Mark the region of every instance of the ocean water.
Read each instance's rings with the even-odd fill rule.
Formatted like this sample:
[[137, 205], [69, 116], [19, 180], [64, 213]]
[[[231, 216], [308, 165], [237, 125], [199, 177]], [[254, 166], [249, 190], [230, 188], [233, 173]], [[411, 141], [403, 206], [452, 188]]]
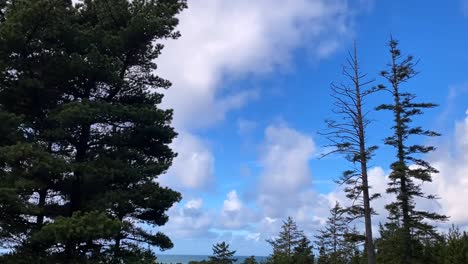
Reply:
[[[165, 254], [161, 255], [157, 255], [157, 260], [159, 263], [172, 264], [182, 263], [183, 264], [188, 264], [189, 261], [195, 261], [208, 260], [209, 256], [203, 255], [168, 255]], [[234, 257], [238, 259], [236, 263], [241, 263], [249, 256], [236, 256]], [[262, 261], [266, 259], [266, 257], [257, 257], [258, 256], [255, 257], [257, 261]]]

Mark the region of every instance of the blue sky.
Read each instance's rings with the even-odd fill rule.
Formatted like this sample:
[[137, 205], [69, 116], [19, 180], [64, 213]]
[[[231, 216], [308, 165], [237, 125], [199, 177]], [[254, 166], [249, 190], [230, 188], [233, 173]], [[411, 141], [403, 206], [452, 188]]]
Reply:
[[[405, 87], [417, 94], [418, 98], [440, 104], [439, 108], [429, 111], [418, 119], [418, 123], [443, 133], [443, 137], [429, 142], [437, 146], [439, 150], [428, 158], [441, 172], [425, 190], [438, 194], [442, 199], [437, 203], [422, 203], [418, 206], [449, 214], [453, 223], [463, 226], [468, 225], [468, 213], [464, 212], [462, 199], [468, 192], [468, 117], [468, 33], [468, 0], [441, 1], [313, 0], [194, 0], [189, 2], [189, 9], [180, 15], [182, 38], [169, 41], [158, 62], [160, 75], [172, 81], [174, 86], [166, 92], [164, 107], [175, 108], [174, 126], [180, 134], [172, 147], [180, 154], [169, 172], [160, 178], [161, 182], [181, 192], [184, 199], [169, 211], [170, 222], [161, 229], [173, 239], [175, 247], [166, 254], [211, 254], [211, 244], [225, 240], [242, 255], [267, 255], [271, 250], [265, 240], [277, 232], [282, 220], [291, 214], [310, 236], [323, 222], [331, 205], [336, 201], [346, 203], [342, 190], [332, 182], [348, 167], [341, 156], [318, 159], [327, 141], [317, 133], [324, 127], [324, 119], [331, 116], [330, 82], [346, 81], [341, 74], [341, 66], [356, 40], [362, 69], [378, 84], [384, 81], [378, 75], [388, 61], [387, 43], [391, 35], [400, 40], [401, 49], [421, 60], [417, 67], [420, 74]], [[382, 139], [388, 135], [390, 115], [381, 112], [371, 114], [375, 122], [369, 127], [369, 141], [381, 147], [372, 163], [371, 180], [375, 191], [384, 191], [389, 164], [393, 156], [392, 150], [382, 145]], [[373, 223], [385, 220], [384, 204], [392, 197], [384, 197], [374, 204], [380, 214]], [[378, 94], [369, 103], [369, 109], [390, 99], [384, 94]]]

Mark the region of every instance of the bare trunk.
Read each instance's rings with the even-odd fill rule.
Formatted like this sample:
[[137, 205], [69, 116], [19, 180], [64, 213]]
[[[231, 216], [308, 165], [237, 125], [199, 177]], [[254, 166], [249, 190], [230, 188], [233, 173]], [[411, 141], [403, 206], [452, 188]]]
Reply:
[[47, 189], [44, 188], [39, 191], [39, 198], [38, 207], [40, 211], [38, 215], [36, 220], [37, 228], [40, 229], [42, 228], [44, 221], [44, 208], [46, 200], [47, 190]]
[[359, 81], [359, 72], [356, 47], [355, 46], [354, 55], [354, 65], [355, 81], [357, 114], [357, 118], [359, 138], [359, 148], [361, 171], [363, 199], [364, 210], [365, 230], [365, 244], [367, 256], [367, 264], [376, 264], [376, 259], [372, 231], [372, 225], [370, 200], [367, 168], [367, 154], [365, 138], [365, 132], [363, 120], [362, 108], [361, 85]]

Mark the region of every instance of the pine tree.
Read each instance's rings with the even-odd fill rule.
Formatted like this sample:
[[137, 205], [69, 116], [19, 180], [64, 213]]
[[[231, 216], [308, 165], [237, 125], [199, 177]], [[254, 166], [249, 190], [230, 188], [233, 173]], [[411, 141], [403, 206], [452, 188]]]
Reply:
[[149, 228], [165, 224], [169, 217], [164, 213], [180, 198], [180, 194], [170, 189], [159, 186], [155, 179], [169, 168], [175, 155], [169, 147], [176, 134], [171, 126], [172, 111], [158, 108], [163, 96], [158, 92], [158, 88], [168, 88], [171, 83], [155, 75], [156, 66], [155, 61], [162, 49], [161, 40], [180, 36], [174, 29], [179, 21], [175, 17], [186, 5], [185, 0], [166, 1], [124, 0], [86, 0], [74, 6], [71, 1], [55, 0], [17, 0], [1, 2], [0, 43], [0, 120], [2, 124], [0, 140], [0, 242], [13, 251], [0, 262], [69, 263], [104, 262], [111, 259], [118, 262], [130, 259], [151, 263], [156, 257], [141, 244], [167, 249], [173, 247], [170, 239], [161, 232], [152, 233]]
[[349, 246], [346, 240], [346, 237], [349, 232], [345, 215], [345, 211], [337, 201], [335, 205], [330, 211], [330, 215], [331, 214], [328, 218], [324, 228], [321, 230], [319, 230], [319, 234], [316, 236], [317, 240], [317, 244], [320, 249], [319, 263], [326, 260], [326, 263], [334, 264], [338, 264], [347, 263], [348, 258], [349, 254]]
[[213, 246], [213, 256], [210, 257], [210, 263], [217, 264], [230, 264], [234, 263], [238, 260], [234, 258], [233, 257], [236, 252], [237, 251], [230, 251], [229, 248], [229, 244], [225, 243], [226, 242], [222, 242], [214, 245]]
[[299, 239], [298, 245], [294, 248], [294, 252], [293, 259], [295, 264], [312, 264], [314, 263], [314, 259], [313, 248], [309, 240], [304, 234], [300, 240]]
[[299, 230], [296, 223], [292, 217], [288, 217], [286, 221], [284, 221], [279, 234], [276, 238], [267, 240], [267, 241], [273, 248], [273, 253], [272, 258], [274, 263], [292, 263], [293, 260], [294, 248], [299, 245], [300, 241], [303, 237], [303, 231]]
[[457, 264], [468, 263], [468, 234], [465, 232], [460, 232], [459, 228], [452, 226], [452, 227], [446, 237], [446, 242], [443, 256], [444, 260], [443, 264]]
[[414, 68], [416, 64], [412, 56], [403, 56], [398, 48], [398, 42], [392, 38], [389, 43], [389, 48], [391, 59], [387, 69], [380, 73], [390, 84], [388, 88], [382, 85], [380, 87], [390, 92], [393, 98], [393, 103], [380, 105], [377, 110], [390, 110], [394, 115], [393, 135], [385, 139], [385, 144], [396, 148], [396, 161], [392, 163], [389, 186], [386, 192], [396, 195], [396, 201], [386, 206], [389, 213], [389, 222], [386, 226], [392, 232], [396, 232], [400, 235], [393, 235], [401, 241], [394, 241], [395, 244], [401, 242], [403, 252], [393, 252], [401, 255], [401, 263], [411, 263], [417, 257], [414, 253], [418, 238], [429, 236], [434, 237], [438, 236], [434, 226], [427, 221], [445, 221], [447, 217], [433, 212], [421, 211], [415, 208], [415, 198], [437, 199], [434, 195], [425, 194], [422, 190], [420, 183], [431, 182], [433, 174], [439, 172], [420, 156], [434, 150], [434, 147], [414, 144], [409, 139], [414, 136], [439, 136], [438, 133], [416, 126], [412, 126], [412, 118], [423, 113], [423, 109], [437, 107], [432, 103], [425, 103], [415, 102], [416, 95], [403, 91], [403, 86], [417, 74]]
[[258, 264], [258, 262], [256, 260], [255, 256], [251, 256], [247, 258], [243, 261], [243, 264]]
[[319, 255], [317, 260], [317, 264], [329, 264], [329, 258], [326, 252], [325, 251], [325, 246], [322, 244], [318, 244], [319, 248]]
[[368, 180], [368, 164], [377, 146], [368, 146], [367, 137], [367, 127], [370, 123], [365, 108], [365, 102], [367, 97], [380, 89], [375, 87], [367, 88], [372, 82], [372, 80], [366, 80], [367, 74], [362, 73], [359, 64], [356, 47], [355, 45], [353, 54], [350, 53], [347, 61], [347, 65], [343, 67], [343, 75], [351, 81], [351, 85], [343, 84], [340, 85], [332, 84], [332, 95], [335, 100], [333, 112], [340, 117], [339, 121], [333, 120], [326, 120], [328, 131], [322, 134], [326, 135], [330, 142], [333, 148], [332, 152], [327, 154], [338, 153], [345, 155], [346, 159], [354, 165], [354, 169], [346, 171], [338, 182], [346, 186], [345, 190], [348, 199], [352, 200], [352, 204], [347, 210], [352, 219], [364, 218], [365, 230], [367, 264], [376, 264], [372, 228], [372, 221], [371, 217], [374, 212], [371, 207], [371, 201], [379, 196], [379, 194], [370, 194], [370, 186]]

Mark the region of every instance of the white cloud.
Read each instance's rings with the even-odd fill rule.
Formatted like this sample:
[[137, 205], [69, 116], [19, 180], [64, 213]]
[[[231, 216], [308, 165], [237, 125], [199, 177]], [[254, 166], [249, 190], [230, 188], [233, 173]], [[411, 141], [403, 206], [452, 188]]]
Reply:
[[254, 222], [256, 219], [256, 215], [253, 211], [248, 208], [244, 206], [238, 195], [236, 190], [231, 190], [227, 195], [227, 199], [224, 200], [223, 206], [222, 210], [218, 219], [217, 226], [222, 229], [244, 229], [248, 227], [250, 223]]
[[265, 139], [261, 161], [264, 170], [261, 177], [261, 190], [265, 192], [276, 192], [280, 194], [288, 194], [310, 184], [311, 180], [311, 174], [308, 162], [311, 158], [315, 150], [315, 143], [310, 137], [283, 125], [274, 125], [266, 128], [265, 133]]
[[[168, 175], [161, 177], [163, 183], [178, 189], [189, 190], [206, 188], [214, 183], [213, 171], [215, 159], [209, 148], [197, 136], [194, 129], [212, 125], [223, 119], [228, 111], [240, 108], [250, 101], [258, 98], [260, 90], [248, 87], [224, 89], [226, 81], [242, 78], [253, 74], [270, 72], [289, 63], [290, 55], [295, 48], [305, 44], [315, 50], [316, 56], [321, 56], [336, 49], [338, 44], [337, 39], [347, 34], [349, 30], [347, 20], [349, 11], [345, 0], [259, 0], [255, 1], [243, 0], [206, 0], [202, 1], [189, 1], [189, 8], [181, 13], [179, 27], [182, 37], [176, 40], [165, 40], [166, 46], [158, 60], [158, 74], [173, 82], [173, 86], [165, 92], [166, 96], [163, 102], [164, 107], [174, 108], [174, 125], [180, 134], [172, 146], [179, 153]], [[244, 122], [238, 129], [244, 131], [253, 125]]]
[[187, 209], [193, 209], [198, 210], [202, 207], [203, 203], [203, 200], [200, 198], [196, 198], [198, 199], [193, 199], [188, 201], [185, 205], [184, 208]]
[[160, 177], [161, 183], [177, 189], [191, 190], [196, 189], [208, 189], [214, 181], [214, 164], [215, 160], [213, 155], [207, 145], [199, 138], [192, 134], [184, 132], [179, 132], [179, 136], [175, 140], [172, 145], [173, 148], [178, 154], [167, 174]]
[[[166, 46], [157, 62], [159, 75], [173, 82], [173, 86], [165, 92], [164, 107], [174, 108], [174, 124], [179, 135], [172, 147], [179, 154], [169, 172], [161, 178], [162, 183], [183, 192], [211, 188], [215, 182], [214, 173], [215, 158], [208, 145], [196, 135], [196, 129], [209, 127], [224, 119], [229, 111], [239, 109], [249, 102], [260, 97], [261, 90], [248, 87], [234, 87], [230, 81], [238, 80], [259, 74], [266, 74], [289, 68], [294, 48], [307, 47], [315, 58], [320, 59], [333, 53], [341, 44], [338, 40], [349, 35], [349, 10], [346, 0], [204, 0], [200, 1], [189, 1], [189, 8], [181, 14], [179, 27], [182, 37], [177, 40], [166, 40]], [[282, 218], [299, 210], [298, 217], [310, 219], [309, 206], [315, 205], [316, 194], [312, 191], [308, 162], [316, 148], [312, 139], [294, 130], [281, 126], [273, 126], [266, 130], [266, 148], [261, 162], [263, 166], [261, 189], [267, 195], [258, 198], [262, 211], [268, 213], [264, 221], [243, 203], [236, 192], [229, 193], [221, 210], [216, 213], [204, 213], [202, 199], [192, 200], [169, 210], [170, 220], [166, 228], [171, 236], [192, 238], [210, 234], [210, 227], [214, 226], [226, 229], [249, 228], [249, 222], [280, 226], [280, 221], [269, 223], [268, 219]], [[239, 133], [246, 133], [254, 127], [253, 123], [239, 123]], [[258, 240], [257, 232], [252, 231], [251, 242]], [[285, 195], [288, 191], [301, 193], [296, 197]], [[290, 210], [281, 211], [281, 206], [287, 206]]]
[[184, 206], [182, 211], [184, 216], [188, 216], [195, 217], [199, 216], [201, 213], [201, 209], [203, 204], [203, 200], [200, 198], [196, 198], [198, 199], [193, 199], [188, 201]]
[[320, 56], [328, 55], [338, 47], [338, 40], [349, 33], [348, 18], [349, 11], [345, 0], [259, 0], [255, 1], [243, 0], [206, 0], [202, 1], [189, 1], [189, 8], [180, 15], [179, 29], [182, 35], [180, 39], [167, 41], [167, 45], [158, 61], [160, 75], [172, 81], [174, 86], [166, 92], [165, 105], [175, 109], [175, 124], [181, 127], [199, 127], [209, 125], [224, 118], [226, 112], [240, 107], [258, 96], [258, 91], [253, 91], [247, 87], [237, 88], [227, 91], [223, 89], [223, 84], [226, 80], [244, 77], [253, 74], [270, 72], [274, 69], [288, 65], [293, 49], [305, 44], [315, 51], [315, 55]]
[[456, 224], [463, 225], [468, 225], [468, 210], [466, 210], [466, 199], [468, 192], [468, 115], [464, 120], [456, 123], [454, 137], [452, 137], [454, 149], [450, 151], [446, 150], [437, 152], [433, 160], [433, 165], [441, 172], [433, 177], [433, 183], [425, 187], [430, 191], [435, 192], [441, 198], [438, 202], [437, 208], [450, 217], [450, 221]]
[[161, 231], [165, 232], [174, 238], [179, 238], [188, 239], [200, 237], [210, 238], [216, 236], [210, 230], [213, 225], [213, 215], [205, 208], [203, 208], [203, 199], [198, 198], [187, 201], [184, 206], [177, 204], [172, 207], [168, 212], [170, 220], [165, 226], [161, 227]]
[[284, 125], [271, 125], [265, 129], [265, 139], [260, 160], [262, 166], [262, 170], [259, 181], [257, 203], [264, 217], [260, 225], [266, 229], [270, 228], [270, 231], [263, 230], [262, 233], [270, 234], [277, 231], [277, 230], [270, 227], [275, 227], [279, 228], [282, 220], [291, 215], [303, 229], [309, 229], [313, 226], [315, 227], [319, 222], [315, 216], [319, 214], [325, 200], [321, 198], [315, 190], [312, 184], [312, 175], [309, 166], [309, 161], [315, 156], [315, 144], [312, 138]]
[[246, 236], [246, 240], [252, 240], [258, 242], [260, 239], [260, 235], [262, 234], [258, 233], [250, 233]]
[[234, 189], [233, 191], [229, 192], [227, 196], [227, 200], [224, 201], [223, 211], [227, 212], [236, 211], [240, 211], [242, 207], [242, 204], [240, 200], [237, 195], [237, 193]]

